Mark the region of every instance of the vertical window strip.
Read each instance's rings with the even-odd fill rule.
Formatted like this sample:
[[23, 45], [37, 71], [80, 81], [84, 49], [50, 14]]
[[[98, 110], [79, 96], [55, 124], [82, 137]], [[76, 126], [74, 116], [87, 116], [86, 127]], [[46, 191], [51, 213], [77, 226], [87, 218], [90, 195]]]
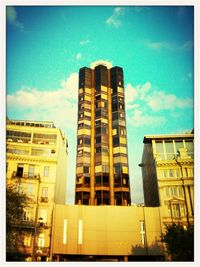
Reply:
[[145, 228], [144, 221], [140, 221], [140, 227], [141, 241], [144, 246], [145, 243]]
[[78, 244], [82, 244], [82, 225], [83, 221], [81, 220], [79, 220], [78, 233]]
[[63, 244], [67, 244], [67, 219], [64, 219], [64, 223], [63, 232]]

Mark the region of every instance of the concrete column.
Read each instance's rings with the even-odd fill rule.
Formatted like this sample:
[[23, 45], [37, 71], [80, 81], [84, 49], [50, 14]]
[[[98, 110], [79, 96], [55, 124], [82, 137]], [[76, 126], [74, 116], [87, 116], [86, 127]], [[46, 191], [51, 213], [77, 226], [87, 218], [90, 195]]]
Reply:
[[95, 145], [94, 141], [95, 141], [94, 135], [95, 131], [95, 96], [94, 79], [94, 70], [92, 70], [92, 80], [91, 97], [91, 153], [90, 170], [90, 205], [95, 205], [95, 170], [94, 153], [94, 149]]

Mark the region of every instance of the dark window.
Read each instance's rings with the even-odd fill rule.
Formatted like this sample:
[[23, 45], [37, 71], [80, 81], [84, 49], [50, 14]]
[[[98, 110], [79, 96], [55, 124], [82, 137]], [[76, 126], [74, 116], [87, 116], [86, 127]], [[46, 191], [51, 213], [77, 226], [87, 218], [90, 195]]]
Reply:
[[102, 85], [107, 86], [107, 67], [102, 65], [98, 65], [100, 66], [95, 67], [95, 83], [96, 87]]
[[115, 164], [114, 167], [114, 171], [116, 174], [120, 174], [121, 172], [121, 165], [117, 164]]
[[95, 126], [100, 126], [101, 124], [101, 120], [96, 120], [95, 122]]
[[101, 136], [97, 137], [95, 139], [97, 144], [101, 143]]
[[97, 127], [96, 129], [95, 127], [96, 133], [97, 134], [101, 134], [101, 127]]
[[101, 147], [97, 147], [96, 149], [96, 153], [101, 153]]
[[90, 184], [90, 177], [86, 177], [84, 178], [85, 184]]
[[81, 137], [82, 138], [78, 138], [78, 145], [82, 145], [83, 143], [83, 138]]
[[118, 103], [116, 102], [117, 103], [113, 103], [112, 106], [112, 110], [113, 112], [118, 110]]
[[84, 144], [86, 144], [90, 145], [90, 138], [84, 138]]
[[95, 112], [95, 116], [96, 118], [101, 116], [101, 112], [102, 111], [98, 110], [96, 111]]
[[24, 169], [23, 165], [19, 165], [17, 168], [17, 172], [16, 176], [18, 177], [22, 177], [23, 175], [23, 167]]
[[112, 112], [112, 118], [113, 120], [117, 120], [118, 118], [118, 112], [114, 112], [113, 114]]
[[101, 132], [102, 130], [102, 134], [106, 134], [107, 132], [107, 127], [102, 127], [101, 130], [102, 128]]
[[97, 176], [95, 176], [95, 181], [96, 185], [100, 185], [101, 183], [101, 176], [99, 175]]
[[88, 166], [84, 166], [83, 169], [84, 174], [85, 173], [89, 173], [89, 167]]
[[103, 175], [103, 185], [108, 185], [109, 183], [109, 175]]
[[114, 146], [118, 146], [119, 144], [119, 137], [118, 136], [114, 136], [113, 139], [113, 144]]
[[96, 95], [95, 97], [96, 101], [101, 99], [101, 95]]

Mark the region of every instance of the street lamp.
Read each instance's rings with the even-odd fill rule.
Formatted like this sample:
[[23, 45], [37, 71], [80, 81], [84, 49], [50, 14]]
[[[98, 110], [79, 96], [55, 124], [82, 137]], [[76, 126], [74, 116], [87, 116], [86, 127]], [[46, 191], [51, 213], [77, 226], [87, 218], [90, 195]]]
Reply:
[[183, 172], [181, 163], [178, 161], [179, 157], [180, 157], [180, 153], [178, 151], [178, 153], [174, 158], [174, 159], [180, 168], [181, 175], [180, 180], [182, 181], [182, 185], [184, 197], [184, 201], [186, 206], [186, 216], [188, 225], [190, 226], [189, 215], [188, 209], [188, 205], [186, 196], [185, 187], [183, 176]]

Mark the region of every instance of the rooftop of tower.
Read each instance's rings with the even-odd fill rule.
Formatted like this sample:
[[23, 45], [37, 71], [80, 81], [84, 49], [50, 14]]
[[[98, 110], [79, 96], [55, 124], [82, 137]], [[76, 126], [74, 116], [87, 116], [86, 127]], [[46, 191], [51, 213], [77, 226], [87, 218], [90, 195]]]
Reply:
[[99, 61], [92, 62], [90, 65], [90, 66], [93, 70], [96, 66], [100, 65], [103, 65], [107, 67], [108, 69], [112, 68], [112, 63], [108, 61], [104, 60], [97, 60]]

